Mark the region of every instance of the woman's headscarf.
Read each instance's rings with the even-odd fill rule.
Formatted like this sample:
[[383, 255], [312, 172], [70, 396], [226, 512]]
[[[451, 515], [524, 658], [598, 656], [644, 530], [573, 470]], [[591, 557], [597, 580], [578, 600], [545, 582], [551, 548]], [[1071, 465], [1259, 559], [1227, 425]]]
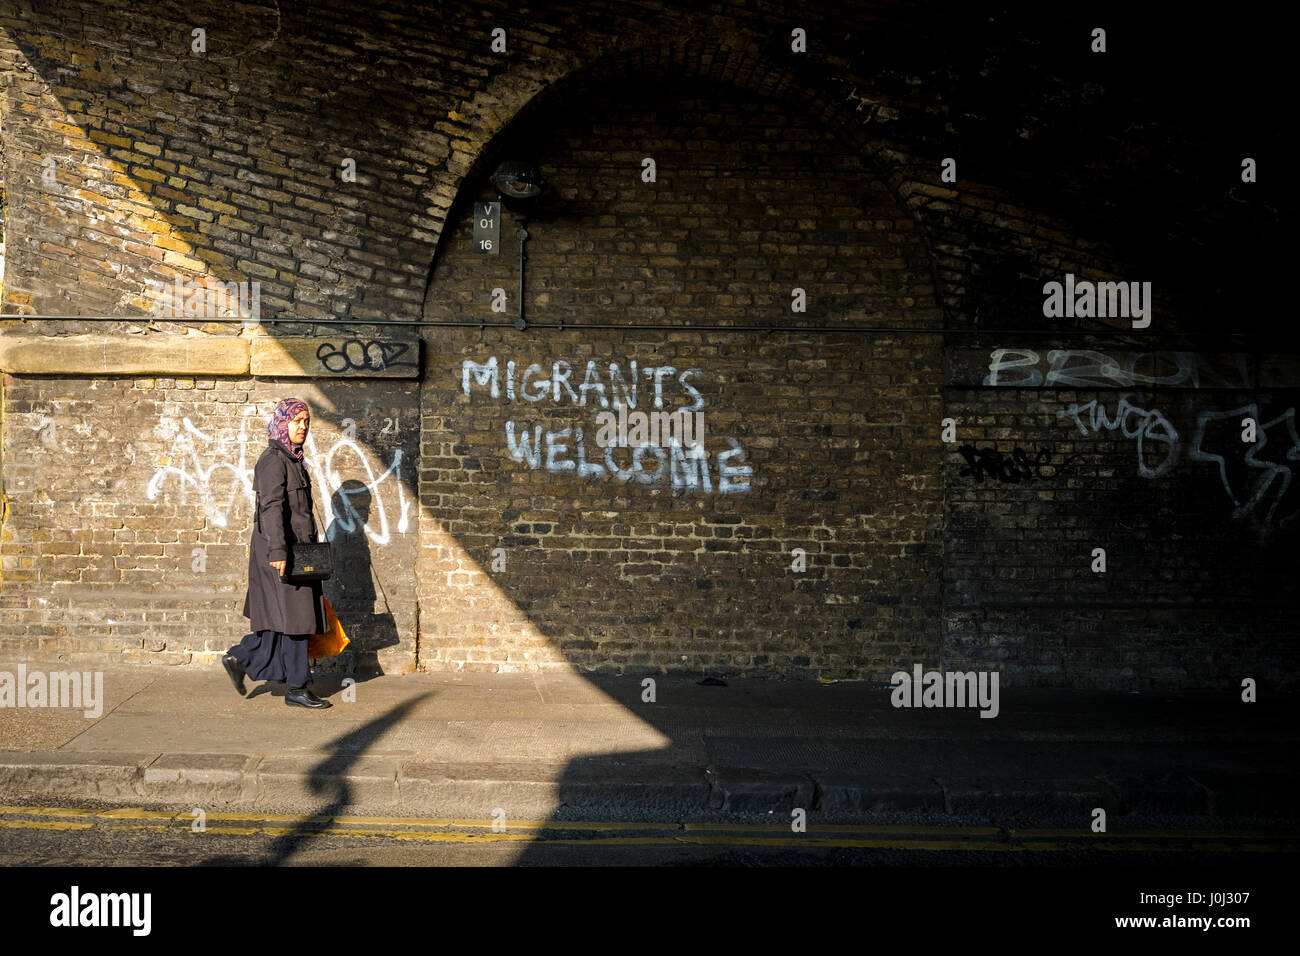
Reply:
[[279, 441], [301, 464], [303, 460], [303, 453], [302, 444], [291, 442], [288, 431], [288, 426], [291, 420], [304, 410], [309, 410], [306, 403], [296, 398], [287, 398], [280, 401], [274, 411], [268, 424], [268, 434], [270, 439]]

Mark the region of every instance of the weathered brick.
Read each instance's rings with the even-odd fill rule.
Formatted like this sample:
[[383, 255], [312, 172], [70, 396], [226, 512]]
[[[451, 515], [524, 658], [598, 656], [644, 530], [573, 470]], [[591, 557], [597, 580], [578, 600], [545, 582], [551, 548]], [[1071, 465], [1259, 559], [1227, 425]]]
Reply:
[[[212, 378], [181, 323], [141, 323], [56, 373], [34, 360], [6, 378], [4, 485], [11, 506], [0, 569], [0, 598], [24, 597], [20, 616], [0, 619], [0, 641], [33, 639], [180, 663], [237, 639], [248, 520], [247, 481], [269, 406], [291, 388], [312, 396], [316, 447], [369, 525], [348, 531], [389, 589], [398, 634], [359, 634], [410, 667], [419, 602], [424, 666], [457, 669], [636, 666], [883, 678], [904, 661], [1000, 667], [1009, 679], [1078, 684], [1213, 683], [1242, 662], [1293, 660], [1284, 600], [1295, 564], [1256, 557], [1286, 529], [1284, 424], [1248, 459], [1198, 431], [1204, 414], [1256, 405], [1271, 420], [1292, 407], [1293, 378], [1225, 391], [1132, 388], [1126, 400], [1177, 425], [1179, 461], [1156, 479], [1142, 473], [1163, 450], [1145, 419], [1080, 428], [1059, 413], [1094, 400], [1116, 415], [1113, 389], [983, 386], [995, 349], [1033, 350], [1044, 374], [1062, 342], [968, 335], [978, 327], [1040, 327], [1044, 275], [1126, 276], [1146, 248], [1240, 237], [1260, 208], [1166, 173], [1205, 151], [1153, 122], [1100, 133], [1066, 108], [1059, 126], [1029, 100], [997, 107], [1023, 120], [987, 123], [968, 77], [938, 52], [905, 70], [865, 68], [882, 48], [915, 52], [904, 15], [814, 2], [809, 23], [832, 23], [836, 85], [727, 38], [781, 36], [786, 14], [750, 5], [553, 4], [511, 37], [525, 54], [493, 61], [482, 49], [481, 25], [451, 12], [436, 25], [402, 13], [360, 21], [338, 0], [323, 0], [310, 43], [295, 43], [293, 92], [268, 65], [241, 61], [238, 77], [201, 62], [178, 84], [172, 62], [120, 52], [110, 81], [101, 55], [63, 37], [113, 35], [149, 15], [120, 0], [0, 12], [0, 60], [12, 65], [3, 96], [8, 231], [4, 311], [94, 315], [148, 309], [147, 282], [184, 274], [261, 283], [262, 307], [293, 320], [342, 319], [337, 332], [303, 320], [255, 330], [272, 342], [291, 334], [323, 344], [325, 359], [284, 346], [274, 379]], [[687, 486], [660, 453], [612, 452], [625, 477], [577, 475], [577, 427], [584, 428], [584, 461], [605, 466], [594, 439], [600, 391], [573, 402], [589, 362], [609, 392], [609, 363], [636, 360], [639, 410], [651, 409], [658, 367], [667, 409], [692, 403], [682, 372], [705, 403], [710, 490]], [[472, 253], [468, 202], [497, 196], [467, 176], [526, 103], [555, 135], [536, 145], [556, 212], [530, 222], [526, 299], [529, 320], [567, 328], [495, 329], [518, 310], [516, 215], [503, 212], [499, 255]], [[462, 363], [496, 357], [531, 375], [532, 398], [464, 394]], [[1114, 229], [1126, 181], [1142, 205], [1192, 238]], [[426, 331], [422, 350], [362, 320], [423, 317], [469, 324]], [[1160, 291], [1165, 329], [1176, 328], [1204, 289], [1170, 282]], [[1023, 90], [1077, 91], [1038, 50]], [[249, 353], [238, 327], [209, 323], [191, 331], [233, 355]], [[566, 76], [593, 41], [612, 54], [609, 75]], [[728, 322], [819, 325], [809, 332], [679, 330]], [[986, 159], [943, 184], [938, 161], [958, 147]], [[505, 423], [543, 445], [536, 466], [509, 453]], [[340, 104], [339, 81], [364, 71], [372, 98]], [[720, 493], [726, 463], [754, 468], [753, 487]], [[124, 605], [156, 616], [85, 633]], [[363, 564], [360, 620], [372, 619], [380, 602]], [[639, 64], [659, 59], [681, 82], [646, 81]], [[337, 522], [335, 488], [319, 488], [322, 521]], [[1108, 548], [1112, 572], [1085, 570], [1098, 541]], [[340, 155], [358, 158], [358, 183], [337, 179]], [[966, 443], [995, 471], [977, 474], [958, 449]], [[895, 336], [835, 329], [889, 324], [907, 330]], [[957, 443], [936, 439], [945, 416], [960, 423]], [[1090, 145], [1072, 160], [1055, 147], [1077, 136]], [[1064, 343], [1108, 356], [1109, 343], [1078, 338]], [[657, 183], [639, 179], [645, 155], [659, 160]], [[718, 43], [697, 48], [665, 39], [708, 34]], [[792, 288], [807, 290], [809, 312], [791, 312]], [[1018, 69], [995, 58], [988, 87]], [[54, 187], [42, 181], [46, 153], [58, 159]], [[496, 287], [507, 291], [507, 312], [490, 310]]]

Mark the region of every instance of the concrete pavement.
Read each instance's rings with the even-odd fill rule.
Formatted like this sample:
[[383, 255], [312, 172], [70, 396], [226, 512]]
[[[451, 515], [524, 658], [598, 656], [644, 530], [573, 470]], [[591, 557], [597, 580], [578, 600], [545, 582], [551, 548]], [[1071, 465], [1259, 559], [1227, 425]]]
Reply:
[[[283, 704], [284, 685], [252, 685], [247, 699], [237, 696], [219, 663], [205, 667], [105, 669], [103, 712], [91, 718], [75, 708], [0, 708], [0, 799], [91, 799], [149, 805], [235, 806], [489, 818], [498, 808], [511, 817], [544, 817], [562, 807], [597, 817], [805, 809], [813, 816], [888, 811], [1013, 820], [1059, 817], [1086, 819], [1095, 806], [1111, 815], [1170, 814], [1224, 821], [1270, 819], [1294, 826], [1297, 727], [1289, 701], [1243, 704], [1235, 692], [1133, 694], [1003, 688], [999, 716], [983, 720], [976, 709], [896, 709], [881, 685], [740, 679], [709, 687], [688, 676], [604, 676], [456, 673], [364, 677], [347, 689], [332, 675], [312, 685], [335, 706], [315, 712]], [[643, 701], [642, 677], [655, 677], [655, 701]], [[30, 663], [27, 669], [71, 669]]]

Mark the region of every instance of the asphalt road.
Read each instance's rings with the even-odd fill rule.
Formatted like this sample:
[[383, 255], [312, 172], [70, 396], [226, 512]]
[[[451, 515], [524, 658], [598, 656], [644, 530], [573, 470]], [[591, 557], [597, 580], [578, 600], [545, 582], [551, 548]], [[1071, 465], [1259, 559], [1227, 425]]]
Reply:
[[818, 820], [801, 832], [771, 814], [702, 814], [687, 820], [566, 820], [558, 813], [545, 820], [503, 820], [309, 814], [268, 810], [205, 810], [200, 821], [193, 807], [154, 809], [63, 800], [56, 805], [10, 803], [0, 807], [0, 862], [9, 866], [489, 866], [646, 866], [1093, 867], [1133, 866], [1214, 868], [1253, 859], [1273, 861], [1300, 852], [1300, 834], [1277, 826], [1219, 828], [1205, 821], [1170, 819], [1129, 820], [1098, 835], [1077, 820], [1043, 820], [1024, 828], [944, 817], [942, 823], [919, 816], [859, 816], [840, 822]]
[[[1289, 892], [1300, 855], [1300, 833], [1283, 821], [1228, 829], [1195, 819], [1127, 820], [1099, 835], [1077, 819], [1037, 820], [1024, 827], [986, 820], [892, 816], [817, 819], [801, 833], [775, 814], [702, 813], [687, 819], [571, 819], [563, 808], [545, 819], [467, 819], [303, 813], [290, 808], [223, 809], [157, 808], [70, 801], [10, 803], [0, 805], [0, 860], [11, 924], [63, 946], [77, 933], [89, 943], [115, 935], [136, 940], [134, 926], [68, 928], [56, 923], [57, 899], [73, 893], [148, 897], [153, 941], [192, 943], [195, 932], [301, 934], [303, 928], [336, 946], [404, 939], [415, 925], [439, 933], [455, 930], [504, 945], [509, 936], [532, 946], [543, 929], [605, 941], [665, 931], [740, 945], [745, 935], [766, 946], [777, 924], [811, 941], [850, 931], [868, 940], [912, 939], [926, 927], [946, 938], [1003, 939], [1010, 932], [1074, 940], [1150, 934], [1151, 929], [1116, 922], [1128, 916], [1176, 921], [1180, 943], [1194, 934], [1218, 944], [1247, 943], [1253, 931], [1271, 934], [1292, 921]], [[1249, 894], [1249, 903], [1233, 906], [1143, 904], [1143, 895], [1190, 891]], [[1224, 916], [1250, 925], [1210, 926], [1209, 919]]]

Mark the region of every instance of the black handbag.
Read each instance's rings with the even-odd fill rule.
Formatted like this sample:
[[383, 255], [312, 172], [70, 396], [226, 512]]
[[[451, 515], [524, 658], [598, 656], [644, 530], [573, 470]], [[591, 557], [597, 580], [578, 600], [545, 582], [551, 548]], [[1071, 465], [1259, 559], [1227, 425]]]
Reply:
[[309, 582], [328, 580], [332, 575], [332, 557], [329, 542], [294, 542], [288, 545], [290, 556], [284, 577], [295, 582]]
[[[289, 553], [282, 579], [290, 583], [307, 583], [329, 579], [333, 572], [331, 551], [328, 542], [296, 542], [285, 542]], [[261, 531], [260, 512], [260, 494], [255, 495], [255, 518], [259, 532]]]

